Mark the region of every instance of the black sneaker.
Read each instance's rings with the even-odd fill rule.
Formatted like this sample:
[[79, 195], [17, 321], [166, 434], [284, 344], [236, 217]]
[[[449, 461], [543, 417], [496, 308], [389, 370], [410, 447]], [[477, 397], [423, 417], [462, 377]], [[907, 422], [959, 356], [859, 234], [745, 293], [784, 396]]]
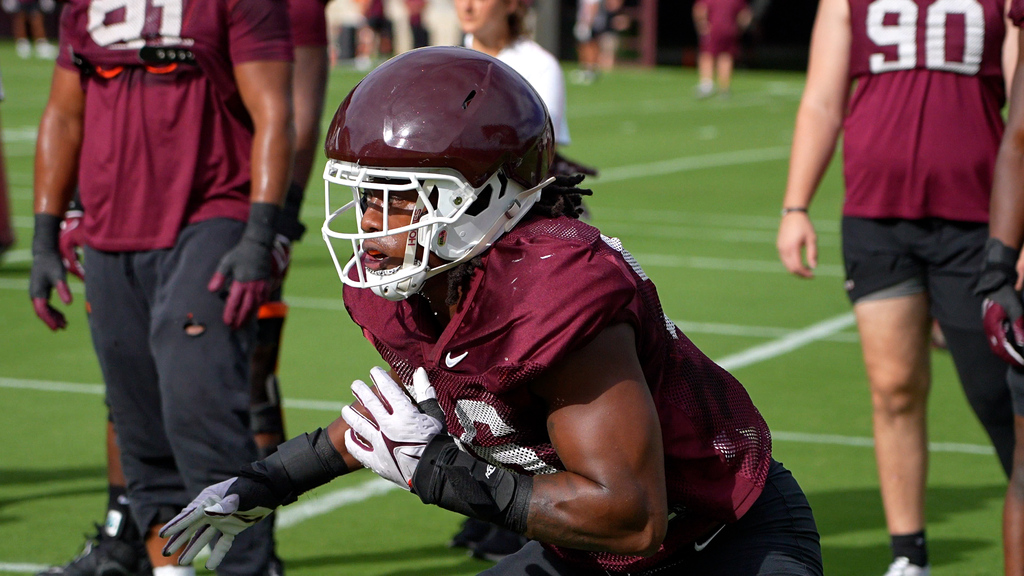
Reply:
[[82, 552], [66, 565], [52, 567], [40, 572], [35, 576], [152, 576], [152, 568], [141, 542], [134, 543], [108, 536], [100, 525], [96, 525], [97, 533], [92, 537], [88, 538]]
[[519, 551], [529, 540], [525, 537], [515, 532], [496, 526], [492, 526], [490, 531], [485, 538], [476, 544], [471, 550], [471, 555], [476, 558], [494, 562], [498, 562], [507, 556]]
[[460, 532], [453, 536], [448, 546], [454, 548], [459, 547], [472, 549], [488, 535], [492, 527], [490, 523], [473, 518], [467, 518], [463, 524]]

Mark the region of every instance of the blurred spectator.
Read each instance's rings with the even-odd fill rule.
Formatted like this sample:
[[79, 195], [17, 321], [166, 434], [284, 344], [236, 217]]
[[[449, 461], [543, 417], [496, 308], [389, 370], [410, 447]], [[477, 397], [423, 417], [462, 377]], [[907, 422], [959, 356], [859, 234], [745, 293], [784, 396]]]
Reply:
[[580, 0], [576, 23], [574, 27], [574, 35], [578, 43], [577, 48], [580, 68], [570, 73], [570, 79], [576, 84], [590, 84], [598, 77], [598, 73], [610, 71], [614, 66], [619, 43], [618, 34], [628, 28], [630, 21], [624, 10], [624, 0]]
[[698, 72], [700, 80], [697, 89], [697, 98], [707, 98], [716, 93], [714, 77], [717, 71], [718, 90], [721, 95], [729, 95], [735, 55], [738, 53], [740, 34], [751, 24], [751, 12], [745, 0], [697, 0], [693, 8], [693, 19], [699, 38]]
[[426, 6], [426, 0], [404, 0], [408, 11], [409, 25], [411, 30], [413, 43], [413, 48], [417, 48], [424, 47], [429, 45], [429, 34], [423, 23], [423, 13]]
[[55, 0], [2, 0], [3, 10], [11, 15], [11, 22], [12, 34], [15, 39], [16, 52], [21, 59], [28, 59], [32, 54], [32, 44], [30, 37], [34, 39], [35, 51], [37, 57], [45, 59], [54, 59], [57, 54], [57, 49], [47, 38], [44, 23], [43, 13], [51, 13], [55, 7]]
[[384, 7], [384, 0], [358, 0], [361, 7], [364, 20], [357, 33], [357, 40], [355, 65], [358, 70], [368, 70], [372, 68], [374, 59], [382, 55], [391, 55], [393, 50], [392, 45], [393, 30], [391, 21], [387, 17]]

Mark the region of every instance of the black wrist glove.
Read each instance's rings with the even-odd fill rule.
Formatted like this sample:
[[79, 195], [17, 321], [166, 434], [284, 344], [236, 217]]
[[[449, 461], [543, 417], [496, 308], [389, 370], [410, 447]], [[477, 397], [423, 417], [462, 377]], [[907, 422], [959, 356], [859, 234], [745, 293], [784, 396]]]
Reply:
[[224, 323], [236, 330], [246, 323], [269, 297], [272, 272], [272, 253], [275, 235], [275, 226], [280, 210], [278, 206], [268, 203], [252, 203], [249, 218], [244, 234], [238, 244], [224, 255], [208, 285], [210, 292], [219, 292], [226, 284], [230, 282], [223, 318]]
[[30, 275], [29, 293], [36, 315], [53, 331], [66, 327], [67, 322], [63, 314], [49, 304], [51, 292], [55, 287], [62, 303], [71, 304], [72, 296], [66, 281], [66, 269], [62, 263], [58, 240], [60, 232], [61, 218], [50, 214], [40, 213], [35, 215], [35, 226], [32, 247], [33, 262]]
[[995, 238], [989, 238], [985, 246], [984, 259], [975, 294], [984, 297], [982, 312], [984, 329], [990, 346], [994, 353], [1013, 366], [1024, 369], [1024, 308], [1020, 294], [1013, 288], [1017, 278], [1016, 267], [1019, 251], [1012, 249]]
[[412, 491], [426, 504], [434, 504], [442, 508], [467, 516], [490, 522], [521, 534], [525, 532], [533, 483], [533, 478], [488, 464], [459, 449], [450, 435], [438, 434], [428, 443], [415, 470], [411, 482]]

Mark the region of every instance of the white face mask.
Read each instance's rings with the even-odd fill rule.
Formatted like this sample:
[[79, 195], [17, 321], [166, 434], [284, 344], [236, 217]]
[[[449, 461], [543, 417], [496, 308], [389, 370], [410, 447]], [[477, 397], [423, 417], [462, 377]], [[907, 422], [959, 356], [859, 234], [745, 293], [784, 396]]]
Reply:
[[[342, 282], [349, 286], [372, 289], [374, 293], [390, 300], [401, 300], [420, 291], [426, 279], [479, 255], [524, 217], [539, 197], [542, 189], [555, 179], [550, 178], [527, 190], [498, 172], [479, 188], [473, 188], [458, 172], [441, 169], [415, 170], [364, 167], [348, 162], [329, 160], [325, 169], [325, 220], [322, 233]], [[386, 270], [371, 270], [364, 265], [363, 242], [369, 239], [408, 234], [404, 259], [400, 266]], [[391, 193], [416, 191], [416, 200], [410, 223], [395, 229], [388, 228]], [[363, 195], [371, 191], [383, 194], [383, 231], [363, 232], [360, 227], [364, 212]], [[332, 200], [332, 184], [351, 188], [351, 198], [334, 210]], [[338, 258], [334, 240], [349, 240], [354, 255], [343, 266]], [[351, 210], [355, 216], [355, 231], [345, 232], [339, 216]], [[446, 261], [443, 265], [430, 267], [428, 251]]]

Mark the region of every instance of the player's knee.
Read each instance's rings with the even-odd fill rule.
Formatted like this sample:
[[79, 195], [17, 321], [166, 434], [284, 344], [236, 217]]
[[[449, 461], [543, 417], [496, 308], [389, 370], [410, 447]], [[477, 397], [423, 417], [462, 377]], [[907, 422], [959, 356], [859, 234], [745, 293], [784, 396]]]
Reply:
[[879, 378], [871, 380], [871, 392], [873, 408], [877, 412], [892, 414], [906, 414], [924, 409], [928, 391], [927, 383], [922, 383], [918, 378]]

